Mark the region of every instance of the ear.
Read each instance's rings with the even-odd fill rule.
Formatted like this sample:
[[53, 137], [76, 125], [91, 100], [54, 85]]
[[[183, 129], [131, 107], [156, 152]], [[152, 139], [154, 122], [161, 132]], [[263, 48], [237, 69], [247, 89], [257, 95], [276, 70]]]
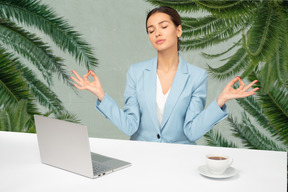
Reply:
[[176, 28], [177, 32], [177, 36], [178, 38], [181, 37], [182, 33], [182, 26], [180, 25]]

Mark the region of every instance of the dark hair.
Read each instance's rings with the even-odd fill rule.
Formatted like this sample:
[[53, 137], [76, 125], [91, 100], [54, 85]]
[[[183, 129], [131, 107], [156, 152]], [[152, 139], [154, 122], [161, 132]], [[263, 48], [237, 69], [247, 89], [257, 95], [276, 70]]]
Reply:
[[[151, 15], [153, 15], [155, 13], [164, 13], [170, 16], [171, 21], [172, 21], [176, 28], [177, 27], [180, 25], [181, 25], [181, 18], [178, 12], [174, 9], [170, 7], [166, 6], [163, 6], [155, 8], [148, 13], [146, 19], [146, 31], [148, 34], [147, 23], [147, 22]], [[178, 52], [180, 48], [179, 43], [180, 45], [180, 39], [178, 38], [177, 44], [178, 50]]]

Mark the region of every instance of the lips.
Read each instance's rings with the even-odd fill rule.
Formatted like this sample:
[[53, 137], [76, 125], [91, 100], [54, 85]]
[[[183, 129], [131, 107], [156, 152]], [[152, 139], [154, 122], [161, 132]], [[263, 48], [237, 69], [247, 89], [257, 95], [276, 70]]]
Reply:
[[158, 44], [163, 44], [165, 41], [165, 39], [160, 39], [156, 41], [156, 44], [160, 45]]

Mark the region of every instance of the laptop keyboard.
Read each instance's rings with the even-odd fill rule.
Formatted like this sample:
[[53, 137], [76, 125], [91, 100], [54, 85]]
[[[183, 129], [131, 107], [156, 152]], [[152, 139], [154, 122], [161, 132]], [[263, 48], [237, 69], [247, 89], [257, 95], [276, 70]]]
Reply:
[[97, 162], [94, 162], [93, 160], [93, 169], [94, 175], [98, 175], [106, 172], [111, 170], [112, 169], [108, 166], [101, 164]]

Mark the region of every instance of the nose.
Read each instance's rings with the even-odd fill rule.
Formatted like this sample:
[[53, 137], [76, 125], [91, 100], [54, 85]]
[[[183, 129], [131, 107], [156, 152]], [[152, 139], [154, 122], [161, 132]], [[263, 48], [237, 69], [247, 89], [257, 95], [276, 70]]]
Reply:
[[155, 31], [155, 36], [157, 37], [161, 36], [161, 31], [159, 29]]

